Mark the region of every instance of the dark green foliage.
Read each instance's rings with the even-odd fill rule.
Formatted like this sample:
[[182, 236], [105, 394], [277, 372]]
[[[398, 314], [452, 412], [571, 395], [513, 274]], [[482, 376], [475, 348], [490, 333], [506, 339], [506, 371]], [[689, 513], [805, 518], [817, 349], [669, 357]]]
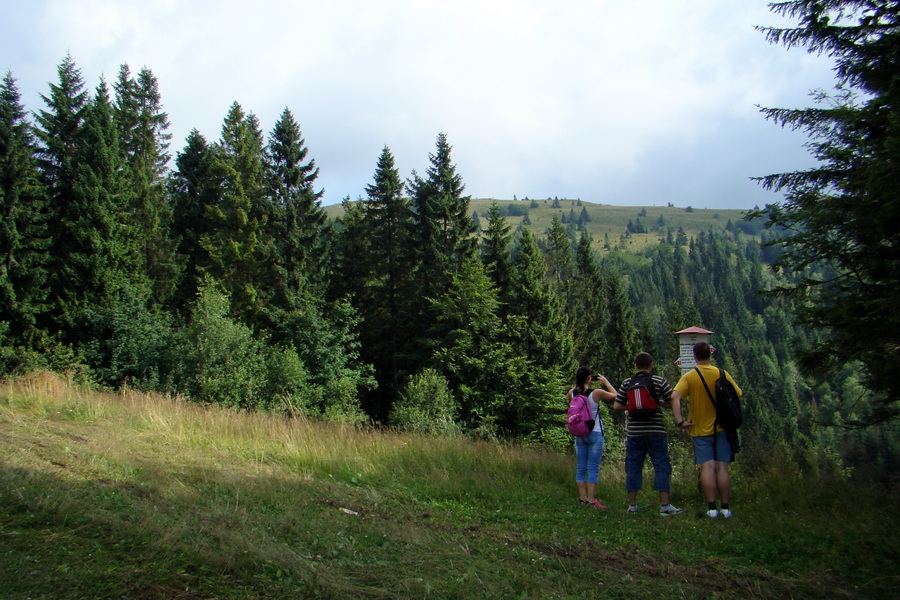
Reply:
[[515, 351], [526, 359], [535, 368], [558, 374], [572, 366], [572, 347], [571, 324], [564, 310], [564, 300], [559, 294], [556, 287], [547, 277], [547, 264], [530, 230], [525, 229], [519, 236], [516, 254], [513, 260], [513, 270], [510, 295], [510, 315], [508, 319], [508, 331]]
[[46, 266], [48, 258], [46, 251], [49, 245], [47, 233], [46, 197], [34, 156], [36, 148], [15, 81], [11, 73], [7, 73], [0, 87], [0, 323], [4, 330], [0, 347], [6, 349], [0, 359], [0, 369], [5, 372], [13, 366], [15, 354], [10, 346], [21, 345], [32, 348], [42, 334], [37, 323], [38, 316], [46, 310], [47, 284]]
[[231, 107], [223, 125], [221, 141], [212, 151], [211, 176], [218, 186], [219, 196], [203, 208], [211, 229], [198, 239], [199, 247], [206, 253], [207, 262], [199, 267], [201, 273], [210, 275], [222, 284], [231, 296], [233, 310], [251, 323], [268, 300], [256, 277], [264, 273], [263, 261], [273, 243], [272, 237], [265, 229], [271, 215], [271, 207], [264, 198], [263, 189], [262, 135], [254, 114], [247, 115], [236, 101]]
[[412, 367], [408, 342], [416, 333], [411, 327], [410, 318], [416, 311], [414, 287], [413, 213], [408, 199], [403, 196], [404, 185], [395, 165], [395, 160], [389, 148], [384, 147], [378, 159], [373, 181], [366, 189], [367, 197], [363, 202], [364, 230], [359, 234], [367, 236], [369, 245], [366, 252], [353, 254], [350, 260], [357, 261], [355, 267], [368, 271], [364, 283], [354, 291], [354, 304], [360, 312], [365, 323], [362, 340], [364, 360], [375, 367], [379, 390], [374, 406], [377, 413], [383, 413], [399, 390], [402, 374], [408, 372]]
[[393, 406], [389, 421], [392, 426], [402, 430], [417, 433], [450, 435], [460, 432], [456, 402], [448, 386], [447, 380], [438, 372], [432, 369], [427, 369], [420, 374], [412, 377], [400, 391], [398, 400]]
[[[265, 144], [258, 120], [235, 102], [224, 119], [220, 141], [211, 145], [194, 129], [168, 172], [168, 123], [152, 72], [120, 69], [113, 103], [103, 82], [90, 98], [70, 57], [59, 66], [60, 85], [52, 86], [32, 140], [12, 77], [7, 75], [0, 98], [0, 172], [2, 176], [0, 358], [1, 369], [47, 367], [111, 387], [125, 386], [172, 391], [195, 400], [361, 423], [369, 418], [411, 429], [518, 438], [564, 449], [572, 444], [563, 424], [565, 389], [578, 365], [590, 365], [617, 385], [632, 372], [635, 353], [646, 350], [655, 355], [657, 372], [673, 381], [678, 377], [675, 331], [694, 324], [714, 330], [715, 361], [733, 373], [747, 394], [745, 436], [747, 443], [829, 447], [848, 461], [868, 462], [887, 472], [898, 458], [896, 431], [887, 427], [849, 434], [822, 429], [823, 419], [848, 424], [868, 418], [866, 363], [850, 362], [814, 381], [798, 372], [795, 348], [832, 339], [789, 318], [786, 306], [758, 291], [801, 286], [836, 269], [811, 260], [799, 271], [766, 272], [764, 262], [792, 258], [791, 236], [808, 232], [781, 226], [762, 231], [769, 214], [692, 235], [643, 209], [629, 228], [605, 235], [607, 254], [597, 255], [584, 227], [603, 210], [571, 199], [565, 213], [558, 197], [522, 205], [514, 233], [498, 203], [474, 214], [445, 135], [440, 133], [424, 179], [414, 173], [405, 187], [389, 148], [383, 148], [364, 199], [344, 202], [342, 216], [327, 223], [316, 183], [318, 172], [291, 112], [285, 108]], [[641, 235], [647, 218], [662, 242], [637, 253], [624, 250]], [[526, 207], [555, 216], [545, 231], [534, 232]], [[607, 414], [609, 451], [621, 446], [618, 422]], [[623, 250], [611, 250], [609, 237], [619, 233]], [[889, 256], [890, 240], [871, 257]], [[756, 235], [774, 244], [760, 249]], [[884, 182], [883, 203], [893, 184]]]
[[321, 285], [326, 254], [324, 244], [324, 226], [326, 218], [321, 206], [322, 190], [316, 191], [314, 187], [319, 171], [314, 160], [308, 157], [309, 152], [293, 114], [286, 108], [272, 130], [266, 152], [266, 162], [268, 177], [269, 200], [272, 204], [272, 226], [270, 230], [276, 245], [273, 260], [277, 274], [278, 292], [289, 304], [291, 290], [304, 287], [308, 283], [317, 286]]
[[849, 362], [860, 361], [868, 389], [877, 392], [868, 398], [868, 411], [856, 414], [859, 425], [897, 417], [900, 383], [895, 374], [900, 368], [900, 286], [900, 180], [897, 176], [900, 160], [900, 6], [896, 0], [797, 0], [773, 5], [774, 12], [799, 20], [799, 27], [786, 29], [762, 28], [770, 42], [830, 55], [835, 61], [837, 84], [834, 96], [820, 95], [820, 107], [801, 109], [766, 108], [763, 113], [781, 126], [804, 130], [812, 137], [809, 147], [819, 165], [809, 170], [771, 175], [760, 179], [765, 188], [784, 193], [786, 199], [750, 214], [767, 219], [767, 226], [785, 228], [786, 235], [771, 241], [783, 250], [773, 266], [799, 276], [774, 292], [790, 300], [804, 323], [825, 333], [805, 352], [804, 367], [820, 375]]
[[481, 236], [481, 257], [487, 268], [488, 273], [498, 290], [501, 303], [499, 310], [500, 314], [504, 315], [508, 313], [506, 294], [510, 287], [512, 265], [510, 248], [512, 237], [510, 233], [511, 228], [503, 215], [497, 203], [493, 203], [488, 212], [488, 226]]
[[210, 263], [208, 255], [201, 245], [199, 240], [210, 235], [214, 226], [205, 208], [214, 204], [218, 196], [217, 182], [213, 179], [213, 150], [204, 137], [195, 129], [188, 134], [185, 147], [176, 157], [176, 168], [170, 179], [169, 185], [173, 214], [171, 233], [180, 259], [185, 262], [185, 270], [175, 297], [174, 307], [180, 311], [185, 309], [196, 293], [203, 269], [208, 268]]
[[182, 267], [175, 255], [175, 245], [170, 235], [173, 216], [166, 189], [169, 140], [172, 136], [167, 131], [169, 124], [168, 117], [163, 110], [156, 78], [148, 68], [142, 68], [137, 77], [132, 77], [127, 65], [122, 65], [115, 86], [114, 120], [117, 128], [120, 152], [125, 164], [125, 174], [131, 199], [131, 215], [135, 223], [133, 241], [144, 257], [144, 267], [154, 302], [158, 305], [167, 301], [174, 293]]

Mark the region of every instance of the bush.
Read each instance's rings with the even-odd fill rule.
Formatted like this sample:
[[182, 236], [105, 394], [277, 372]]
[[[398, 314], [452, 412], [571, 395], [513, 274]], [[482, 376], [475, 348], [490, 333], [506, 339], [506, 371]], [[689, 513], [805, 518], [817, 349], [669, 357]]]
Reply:
[[400, 394], [400, 398], [394, 405], [389, 418], [390, 424], [399, 429], [415, 433], [453, 435], [460, 433], [460, 427], [455, 421], [458, 410], [457, 404], [450, 391], [447, 379], [433, 369], [426, 369], [421, 374], [412, 376]]
[[173, 365], [172, 384], [177, 392], [184, 393], [192, 398], [237, 407], [260, 407], [265, 404], [263, 393], [267, 386], [266, 359], [261, 342], [255, 338], [250, 328], [228, 317], [229, 297], [213, 283], [207, 280], [200, 288], [188, 327], [177, 334], [169, 364]]

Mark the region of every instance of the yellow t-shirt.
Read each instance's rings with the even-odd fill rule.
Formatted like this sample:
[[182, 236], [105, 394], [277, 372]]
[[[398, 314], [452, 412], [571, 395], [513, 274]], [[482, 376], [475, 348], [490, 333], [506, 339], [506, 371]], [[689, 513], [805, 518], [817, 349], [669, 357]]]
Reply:
[[[682, 398], [690, 398], [689, 414], [687, 419], [693, 423], [689, 433], [692, 437], [712, 435], [715, 421], [715, 409], [696, 370], [693, 369], [681, 377], [674, 389], [681, 394]], [[699, 365], [698, 367], [703, 374], [703, 378], [706, 382], [711, 392], [715, 394], [715, 383], [719, 376], [719, 368], [711, 365]], [[738, 394], [742, 397], [742, 390], [726, 370], [726, 377], [734, 386]], [[717, 431], [722, 431], [721, 427], [717, 427]]]

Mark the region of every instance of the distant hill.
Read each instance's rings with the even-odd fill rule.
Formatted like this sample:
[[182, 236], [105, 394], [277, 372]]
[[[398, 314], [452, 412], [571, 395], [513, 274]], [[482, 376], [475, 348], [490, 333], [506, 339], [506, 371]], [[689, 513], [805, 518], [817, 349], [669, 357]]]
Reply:
[[[514, 231], [521, 226], [526, 213], [530, 222], [528, 227], [540, 238], [551, 224], [554, 216], [558, 216], [567, 227], [571, 220], [577, 225], [584, 211], [588, 219], [582, 221], [584, 227], [592, 236], [597, 250], [602, 251], [617, 247], [634, 251], [656, 243], [671, 231], [674, 236], [681, 227], [689, 238], [709, 229], [724, 229], [730, 220], [734, 224], [742, 219], [746, 211], [742, 209], [697, 209], [668, 206], [618, 206], [592, 203], [575, 199], [501, 200], [486, 198], [473, 198], [470, 203], [470, 210], [479, 216], [482, 228], [487, 225], [486, 216], [491, 204], [495, 202], [507, 213], [507, 219]], [[342, 205], [338, 204], [324, 207], [329, 217], [334, 218], [343, 213]], [[632, 225], [632, 233], [628, 232], [629, 221]], [[645, 234], [633, 230], [646, 230]]]

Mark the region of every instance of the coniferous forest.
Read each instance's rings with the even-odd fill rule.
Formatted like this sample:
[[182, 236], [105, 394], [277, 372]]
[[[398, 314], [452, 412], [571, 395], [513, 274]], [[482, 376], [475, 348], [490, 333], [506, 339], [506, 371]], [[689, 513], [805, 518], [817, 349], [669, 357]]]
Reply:
[[[195, 130], [176, 148], [154, 74], [146, 67], [135, 73], [122, 64], [114, 81], [85, 82], [73, 56], [65, 56], [39, 107], [24, 107], [13, 72], [6, 73], [0, 92], [0, 373], [6, 376], [45, 368], [100, 387], [156, 390], [203, 403], [423, 431], [511, 439], [561, 448], [571, 443], [563, 424], [564, 394], [578, 365], [592, 365], [617, 385], [630, 375], [635, 353], [649, 350], [657, 359], [657, 372], [677, 381], [677, 342], [672, 332], [694, 325], [714, 331], [715, 362], [730, 371], [746, 392], [744, 445], [794, 452], [812, 461], [825, 455], [836, 464], [873, 467], [886, 476], [896, 467], [900, 444], [895, 420], [860, 429], [872, 412], [862, 356], [850, 356], [823, 374], [804, 368], [798, 350], [828, 343], [827, 333], [796, 314], [797, 297], [781, 293], [830, 272], [829, 265], [810, 260], [794, 270], [784, 260], [793, 224], [759, 210], [744, 219], [689, 235], [657, 222], [655, 242], [639, 250], [619, 249], [592, 238], [587, 221], [603, 217], [586, 206], [562, 210], [546, 229], [529, 226], [527, 201], [497, 203], [475, 215], [447, 135], [438, 133], [426, 173], [400, 174], [388, 146], [373, 161], [373, 175], [363, 197], [345, 200], [339, 216], [329, 218], [322, 206], [314, 148], [307, 148], [297, 117], [286, 108], [275, 123], [263, 123], [235, 101], [214, 138]], [[638, 220], [621, 234], [643, 233], [651, 222]]]

